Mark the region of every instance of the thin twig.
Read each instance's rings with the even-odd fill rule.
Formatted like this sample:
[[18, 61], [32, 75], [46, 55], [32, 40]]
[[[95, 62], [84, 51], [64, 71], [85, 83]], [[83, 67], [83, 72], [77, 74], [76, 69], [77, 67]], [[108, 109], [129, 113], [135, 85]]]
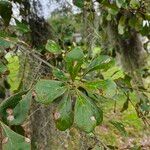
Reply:
[[53, 69], [53, 68], [57, 68], [46, 61], [36, 54], [35, 55], [35, 51], [34, 50], [30, 51], [27, 49], [21, 46], [18, 47], [23, 50], [22, 52], [26, 52], [25, 51], [29, 53], [28, 54], [33, 56], [33, 57], [37, 59], [48, 66]]

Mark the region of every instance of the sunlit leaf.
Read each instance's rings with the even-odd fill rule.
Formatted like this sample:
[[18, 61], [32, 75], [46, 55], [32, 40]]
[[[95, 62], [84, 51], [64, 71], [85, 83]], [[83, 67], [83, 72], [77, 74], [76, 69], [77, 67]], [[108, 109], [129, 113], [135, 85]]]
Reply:
[[93, 60], [91, 62], [87, 68], [85, 72], [87, 73], [95, 70], [102, 69], [106, 70], [110, 68], [110, 67], [114, 65], [114, 60], [110, 57], [105, 55], [101, 55], [99, 56]]
[[101, 95], [107, 98], [112, 98], [116, 93], [117, 87], [115, 82], [111, 80], [107, 79], [108, 80], [98, 80], [90, 82], [88, 82], [84, 84], [85, 86], [85, 88], [86, 86], [88, 90], [92, 90], [92, 91]]

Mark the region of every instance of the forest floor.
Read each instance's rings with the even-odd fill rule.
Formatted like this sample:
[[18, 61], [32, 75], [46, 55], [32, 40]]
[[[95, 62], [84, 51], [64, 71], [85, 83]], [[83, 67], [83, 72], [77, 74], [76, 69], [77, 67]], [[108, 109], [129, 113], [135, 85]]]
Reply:
[[[103, 141], [103, 142], [108, 144], [109, 145], [113, 145], [119, 147], [120, 149], [143, 150], [149, 150], [150, 148], [150, 127], [146, 126], [143, 122], [137, 115], [135, 109], [130, 104], [128, 109], [122, 113], [120, 111], [123, 105], [124, 101], [118, 101], [116, 105], [116, 110], [115, 114], [113, 108], [114, 107], [114, 103], [110, 102], [107, 102], [103, 108], [104, 112], [106, 112], [106, 116], [102, 125], [96, 129], [96, 131]], [[109, 120], [113, 120], [121, 122], [124, 126], [127, 132], [127, 136], [122, 135], [121, 132], [120, 132], [113, 127], [110, 123], [108, 123]]]

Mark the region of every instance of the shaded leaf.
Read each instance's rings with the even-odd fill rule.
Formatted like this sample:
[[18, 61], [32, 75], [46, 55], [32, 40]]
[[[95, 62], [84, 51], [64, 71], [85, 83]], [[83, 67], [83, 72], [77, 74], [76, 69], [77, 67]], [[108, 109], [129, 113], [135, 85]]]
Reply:
[[13, 110], [14, 120], [9, 122], [10, 125], [21, 125], [25, 120], [27, 118], [31, 103], [32, 98], [32, 94], [31, 91], [29, 92], [24, 96], [23, 96], [22, 100], [20, 100], [18, 104], [17, 104]]
[[130, 75], [125, 75], [123, 81], [128, 87], [132, 87], [131, 84], [132, 77], [128, 76]]
[[138, 9], [140, 7], [140, 3], [139, 0], [130, 0], [130, 7], [134, 9]]
[[8, 26], [11, 18], [12, 12], [12, 6], [10, 2], [5, 0], [1, 0], [0, 3], [0, 14], [3, 19], [6, 26]]
[[127, 133], [125, 129], [123, 124], [119, 122], [115, 121], [110, 121], [111, 124], [115, 126], [118, 131], [124, 136], [127, 136]]
[[142, 111], [146, 112], [150, 112], [150, 100], [148, 96], [144, 94], [141, 95], [140, 107]]
[[83, 8], [84, 6], [84, 0], [73, 0], [74, 5], [75, 5], [80, 8]]
[[15, 18], [16, 25], [16, 29], [19, 31], [23, 33], [26, 33], [30, 31], [30, 30], [27, 24], [21, 22], [16, 19]]
[[7, 119], [8, 113], [6, 112], [8, 108], [9, 109], [14, 109], [15, 107], [19, 102], [22, 98], [22, 96], [28, 92], [29, 91], [22, 91], [24, 92], [20, 92], [14, 95], [3, 101], [0, 105], [0, 114], [3, 120], [3, 121], [7, 123], [8, 122]]
[[79, 93], [77, 96], [75, 107], [75, 110], [74, 121], [77, 126], [78, 127], [82, 130], [86, 132], [88, 132], [88, 133], [93, 131], [95, 127], [101, 123], [103, 119], [103, 114], [101, 110], [91, 101], [91, 99], [84, 95], [85, 94]]
[[59, 46], [56, 42], [52, 40], [48, 40], [45, 48], [46, 48], [47, 51], [52, 53], [56, 54], [61, 52], [61, 48]]
[[123, 33], [124, 35], [125, 29], [125, 18], [126, 17], [122, 16], [119, 21], [118, 28], [118, 33], [122, 35]]
[[56, 78], [60, 80], [65, 80], [63, 81], [67, 80], [67, 78], [62, 70], [56, 69], [57, 68], [53, 69], [53, 74]]
[[148, 102], [143, 102], [140, 106], [143, 112], [144, 111], [150, 112], [150, 105], [149, 104], [150, 102], [146, 103]]
[[25, 135], [25, 131], [23, 127], [20, 125], [13, 125], [15, 126], [11, 126], [11, 130], [12, 130], [18, 134], [22, 135], [23, 137]]
[[0, 98], [4, 99], [6, 95], [6, 93], [5, 95], [6, 89], [2, 86], [0, 84]]
[[3, 47], [7, 48], [10, 47], [10, 42], [7, 41], [2, 38], [0, 38], [0, 46]]
[[119, 8], [118, 7], [114, 7], [110, 6], [110, 8], [108, 5], [108, 10], [109, 14], [113, 15], [114, 16], [118, 14], [119, 10]]
[[8, 89], [12, 88], [11, 87], [7, 80], [5, 78], [3, 82], [5, 88]]
[[56, 126], [58, 129], [63, 131], [69, 128], [73, 123], [73, 117], [72, 102], [71, 97], [67, 91], [63, 97], [57, 109], [57, 112], [55, 112], [59, 114], [59, 117], [57, 118], [55, 118]]
[[0, 75], [6, 73], [4, 72], [8, 71], [8, 69], [6, 65], [4, 65], [0, 60]]
[[84, 55], [83, 51], [78, 47], [75, 48], [66, 55], [65, 60], [67, 64], [67, 69], [70, 74], [72, 79], [74, 80], [77, 75], [79, 70], [80, 70], [82, 63], [83, 63]]
[[11, 48], [12, 47], [17, 43], [18, 39], [14, 37], [9, 37], [11, 36], [3, 38], [0, 37], [0, 47], [5, 48]]
[[121, 110], [121, 112], [123, 112], [128, 109], [129, 104], [129, 100], [128, 97], [126, 101], [125, 101]]
[[0, 121], [3, 131], [4, 139], [2, 139], [6, 141], [4, 141], [2, 146], [3, 150], [11, 150], [9, 149], [14, 150], [29, 150], [31, 149], [30, 144], [30, 142], [27, 142], [25, 137], [22, 136], [18, 134], [13, 131], [7, 126], [1, 122]]
[[119, 149], [117, 146], [109, 145], [106, 146], [111, 150], [115, 150]]
[[116, 6], [117, 4], [118, 8], [121, 8], [123, 4], [124, 4], [126, 0], [116, 0]]
[[36, 101], [44, 104], [48, 104], [52, 102], [54, 100], [59, 97], [66, 91], [66, 87], [64, 86], [63, 82], [51, 80], [41, 80], [39, 81], [38, 81], [35, 87], [36, 97]]

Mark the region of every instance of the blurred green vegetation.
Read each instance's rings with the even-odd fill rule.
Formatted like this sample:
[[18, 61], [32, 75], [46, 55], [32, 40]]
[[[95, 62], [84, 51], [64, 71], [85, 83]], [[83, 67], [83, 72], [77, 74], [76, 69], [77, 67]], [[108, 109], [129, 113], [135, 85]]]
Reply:
[[11, 92], [15, 91], [15, 89], [16, 91], [18, 87], [20, 82], [19, 69], [19, 61], [18, 56], [11, 56], [9, 53], [6, 57], [9, 63], [8, 62], [8, 67], [10, 71], [10, 73], [8, 77], [8, 82], [10, 83], [11, 87]]

